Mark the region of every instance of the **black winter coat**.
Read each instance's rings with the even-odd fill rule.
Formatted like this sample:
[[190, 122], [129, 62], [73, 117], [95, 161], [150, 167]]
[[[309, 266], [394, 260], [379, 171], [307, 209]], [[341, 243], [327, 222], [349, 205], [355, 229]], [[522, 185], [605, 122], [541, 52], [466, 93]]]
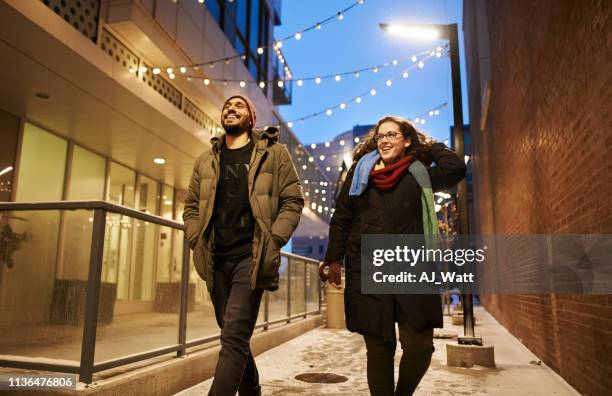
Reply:
[[[348, 195], [354, 169], [352, 168], [342, 186], [330, 224], [328, 247], [325, 260], [330, 261], [345, 259], [345, 312], [347, 328], [351, 331], [366, 335], [377, 335], [386, 340], [395, 340], [394, 297], [414, 329], [420, 331], [425, 329], [443, 326], [440, 295], [369, 295], [361, 294], [361, 273], [360, 256], [361, 234], [423, 234], [423, 226], [421, 195], [421, 190], [415, 178], [407, 171], [394, 188], [385, 191], [379, 190], [371, 182], [360, 196], [352, 197]], [[463, 160], [442, 143], [434, 143], [429, 154], [436, 166], [429, 166], [428, 170], [434, 192], [447, 189], [455, 185], [465, 177], [466, 167]]]

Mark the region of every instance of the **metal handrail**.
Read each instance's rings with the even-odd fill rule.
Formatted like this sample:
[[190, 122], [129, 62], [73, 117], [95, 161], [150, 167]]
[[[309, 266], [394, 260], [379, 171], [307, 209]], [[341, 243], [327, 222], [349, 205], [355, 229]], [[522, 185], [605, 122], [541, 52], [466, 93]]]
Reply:
[[[80, 382], [91, 383], [93, 379], [93, 373], [174, 352], [179, 356], [184, 355], [189, 348], [219, 339], [219, 334], [193, 340], [186, 340], [187, 311], [190, 256], [189, 242], [183, 239], [183, 258], [181, 278], [178, 343], [98, 363], [94, 359], [101, 283], [102, 263], [106, 227], [107, 213], [114, 213], [174, 229], [185, 231], [185, 225], [177, 221], [161, 217], [109, 202], [96, 200], [92, 201], [23, 202], [0, 202], [0, 219], [3, 212], [12, 211], [75, 210], [90, 210], [94, 211], [90, 254], [89, 273], [88, 277], [80, 365], [55, 364], [41, 361], [0, 359], [0, 366], [58, 372], [78, 373]], [[304, 318], [308, 315], [321, 313], [322, 297], [320, 284], [317, 288], [318, 298], [317, 310], [307, 311], [307, 274], [308, 265], [318, 265], [320, 261], [281, 250], [281, 255], [287, 257], [287, 316], [269, 321], [269, 302], [268, 293], [265, 294], [264, 305], [264, 321], [255, 327], [265, 331], [272, 325], [284, 322], [288, 323], [297, 318]], [[305, 312], [291, 315], [291, 267], [294, 260], [302, 261], [304, 270], [304, 296]]]
[[58, 201], [56, 202], [0, 202], [0, 211], [26, 211], [49, 210], [90, 210], [101, 209], [106, 211], [131, 217], [156, 224], [170, 227], [176, 229], [185, 230], [185, 224], [176, 221], [158, 216], [120, 205], [105, 201]]

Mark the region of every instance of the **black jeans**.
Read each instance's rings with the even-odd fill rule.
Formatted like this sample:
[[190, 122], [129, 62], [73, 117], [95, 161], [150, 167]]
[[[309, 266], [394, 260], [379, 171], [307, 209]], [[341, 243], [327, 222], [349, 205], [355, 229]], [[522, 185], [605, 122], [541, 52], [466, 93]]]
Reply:
[[432, 354], [434, 350], [433, 341], [433, 329], [428, 329], [418, 332], [411, 328], [405, 315], [397, 303], [394, 303], [395, 315], [399, 330], [399, 337], [403, 352], [400, 362], [398, 383], [394, 393], [394, 359], [396, 347], [396, 342], [385, 342], [381, 337], [368, 335], [364, 336], [367, 353], [367, 378], [371, 396], [405, 396], [412, 395], [430, 365]]
[[250, 284], [251, 266], [252, 257], [241, 258], [243, 259], [224, 261], [216, 261], [214, 267], [214, 283], [211, 295], [217, 321], [221, 329], [221, 348], [212, 385], [209, 394], [214, 396], [229, 395], [234, 396], [238, 390], [240, 396], [260, 395], [259, 376], [249, 344], [256, 323], [263, 290], [251, 290]]

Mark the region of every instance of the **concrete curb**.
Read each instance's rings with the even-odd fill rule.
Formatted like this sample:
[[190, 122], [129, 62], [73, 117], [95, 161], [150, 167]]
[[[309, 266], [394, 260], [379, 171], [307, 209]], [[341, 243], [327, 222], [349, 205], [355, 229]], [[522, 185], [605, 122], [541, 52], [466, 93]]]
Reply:
[[[215, 346], [189, 353], [180, 358], [171, 358], [171, 357], [152, 359], [153, 363], [146, 366], [139, 366], [129, 371], [129, 365], [119, 374], [104, 379], [98, 380], [87, 386], [81, 382], [77, 386], [77, 390], [49, 392], [54, 395], [94, 395], [98, 396], [123, 395], [144, 395], [169, 396], [195, 385], [212, 377], [216, 366], [220, 345]], [[321, 315], [316, 315], [299, 321], [256, 333], [251, 340], [251, 346], [254, 357], [281, 344], [322, 325], [323, 320]], [[20, 395], [40, 395], [40, 391], [21, 391]]]

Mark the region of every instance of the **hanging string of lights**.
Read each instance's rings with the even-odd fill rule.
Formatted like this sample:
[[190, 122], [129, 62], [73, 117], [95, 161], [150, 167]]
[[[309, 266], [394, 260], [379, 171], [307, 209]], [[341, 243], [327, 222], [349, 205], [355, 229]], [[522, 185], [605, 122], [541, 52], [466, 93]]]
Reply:
[[[265, 49], [272, 47], [275, 49], [281, 49], [283, 42], [293, 39], [297, 41], [301, 39], [303, 34], [315, 30], [320, 30], [323, 26], [336, 21], [343, 21], [345, 14], [357, 6], [364, 4], [365, 0], [355, 0], [352, 4], [338, 11], [332, 15], [303, 29], [296, 32], [281, 39], [273, 40], [268, 43], [258, 47], [257, 52], [259, 55], [263, 54]], [[156, 66], [152, 67], [153, 74], [158, 74], [163, 70], [171, 70], [168, 75], [176, 75], [173, 70], [177, 70], [183, 75], [191, 68], [197, 71], [201, 67], [207, 65], [212, 68], [216, 64], [222, 62], [228, 65], [231, 60], [239, 58], [245, 61], [249, 52], [245, 52], [237, 55], [192, 64], [184, 65], [164, 66], [166, 67]], [[204, 4], [206, 0], [198, 0], [199, 4]], [[281, 62], [285, 63], [281, 55]], [[231, 3], [235, 0], [226, 0]], [[177, 0], [171, 0], [176, 4]], [[170, 78], [175, 78], [171, 76]]]
[[[424, 51], [410, 55], [404, 58], [396, 59], [382, 63], [342, 72], [330, 74], [301, 77], [299, 78], [292, 78], [296, 83], [297, 87], [302, 87], [306, 81], [313, 81], [319, 86], [323, 81], [333, 79], [337, 82], [341, 82], [345, 76], [352, 75], [356, 78], [360, 77], [361, 73], [368, 72], [377, 73], [382, 69], [397, 66], [410, 61], [415, 62], [417, 58], [434, 51], [436, 57], [441, 57], [443, 54], [443, 47], [436, 47], [435, 49]], [[198, 76], [188, 74], [184, 76], [189, 80], [195, 79], [200, 80], [207, 86], [212, 82], [233, 83], [238, 83], [240, 87], [244, 88], [248, 84], [258, 84], [261, 88], [265, 88], [265, 84], [277, 83], [279, 87], [283, 87], [285, 83], [283, 80], [263, 80], [259, 81], [253, 80], [248, 81], [239, 79], [205, 78]], [[136, 70], [132, 68], [132, 73]]]
[[[372, 88], [344, 101], [320, 111], [291, 120], [284, 123], [275, 125], [277, 127], [285, 126], [292, 128], [296, 122], [302, 123], [307, 120], [312, 118], [316, 118], [321, 115], [325, 114], [330, 117], [336, 109], [345, 110], [350, 103], [360, 104], [367, 95], [374, 96], [378, 93], [377, 89], [384, 86], [389, 88], [392, 87], [394, 81], [400, 78], [408, 78], [412, 69], [423, 69], [426, 61], [434, 57], [438, 58], [442, 56], [442, 51], [437, 49], [435, 49], [424, 51], [425, 55], [420, 57], [413, 55], [411, 59], [413, 63], [401, 73]], [[418, 117], [421, 124], [424, 117]], [[415, 117], [415, 122], [417, 122]]]

